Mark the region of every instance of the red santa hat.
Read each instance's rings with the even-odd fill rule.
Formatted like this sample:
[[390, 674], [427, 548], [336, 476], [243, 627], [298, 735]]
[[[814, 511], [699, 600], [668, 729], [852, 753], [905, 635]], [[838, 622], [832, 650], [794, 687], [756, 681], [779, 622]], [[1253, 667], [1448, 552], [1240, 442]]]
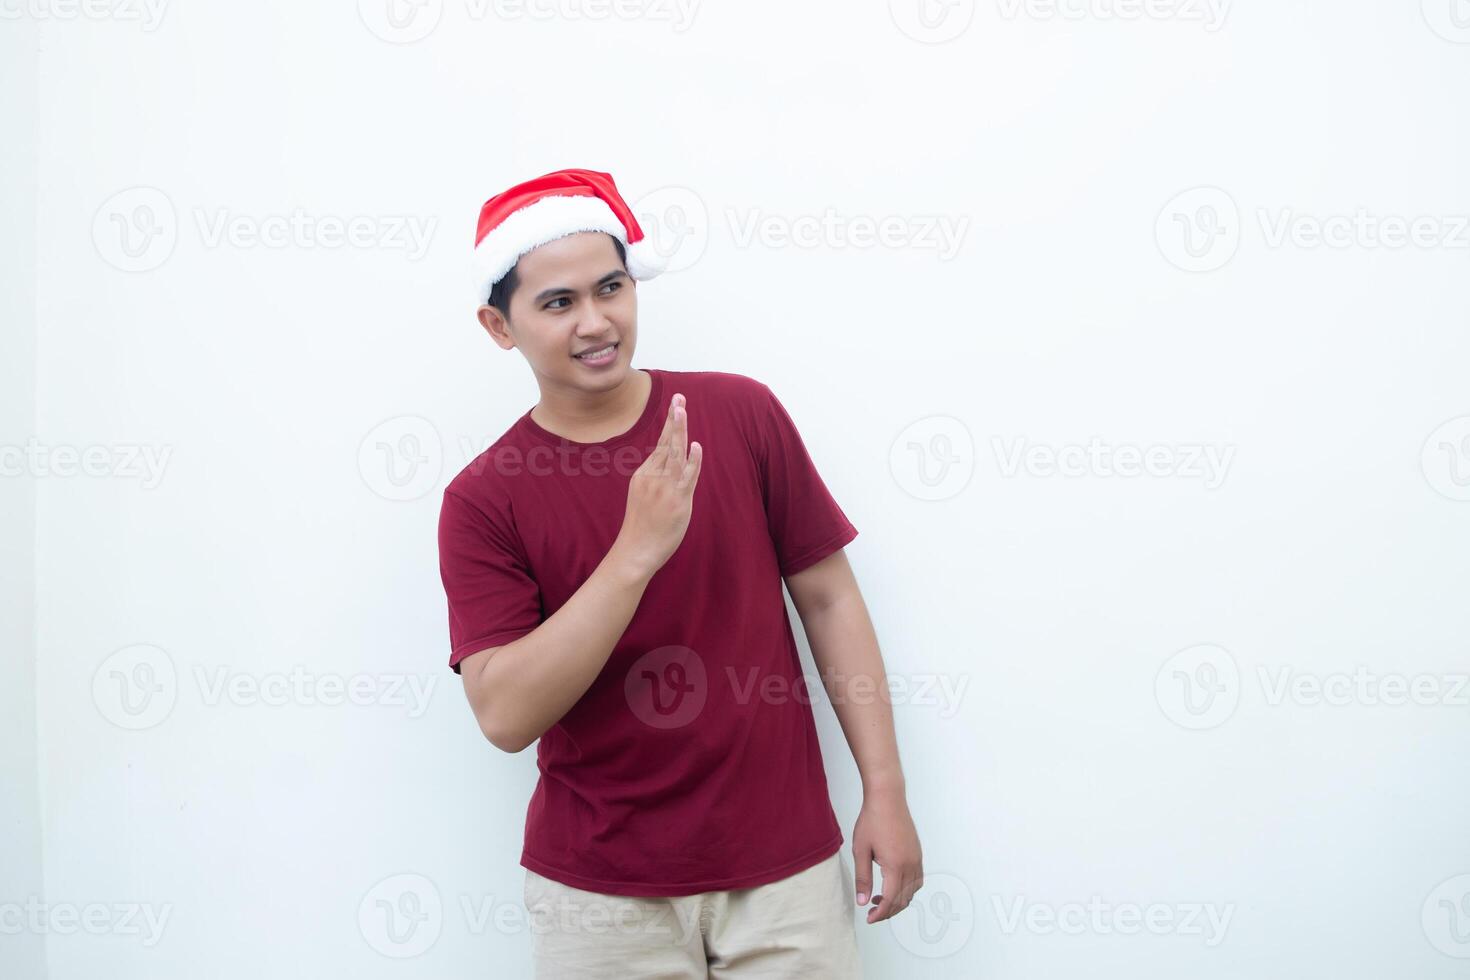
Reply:
[[608, 173], [576, 168], [556, 171], [511, 187], [487, 200], [480, 211], [472, 266], [478, 305], [485, 304], [495, 283], [502, 279], [515, 265], [520, 256], [545, 243], [580, 231], [601, 231], [613, 235], [625, 246], [628, 272], [636, 280], [651, 279], [665, 269], [666, 261], [647, 238]]

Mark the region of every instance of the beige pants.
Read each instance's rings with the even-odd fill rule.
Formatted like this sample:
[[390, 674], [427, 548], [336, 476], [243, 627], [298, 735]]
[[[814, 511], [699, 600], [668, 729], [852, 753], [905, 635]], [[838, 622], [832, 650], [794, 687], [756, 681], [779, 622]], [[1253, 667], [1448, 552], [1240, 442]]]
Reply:
[[619, 980], [684, 980], [691, 978], [759, 978], [773, 980], [862, 980], [853, 917], [861, 911], [855, 903], [854, 880], [847, 856], [841, 849], [826, 860], [786, 878], [760, 886], [664, 898], [626, 897], [581, 890], [525, 869], [525, 903], [530, 916], [536, 979], [547, 980], [570, 978], [612, 978]]

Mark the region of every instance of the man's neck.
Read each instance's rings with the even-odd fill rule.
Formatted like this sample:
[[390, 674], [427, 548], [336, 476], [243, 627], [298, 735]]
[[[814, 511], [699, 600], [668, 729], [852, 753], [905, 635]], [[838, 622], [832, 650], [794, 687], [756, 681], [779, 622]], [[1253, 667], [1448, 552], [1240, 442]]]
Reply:
[[642, 415], [652, 391], [652, 378], [646, 371], [634, 369], [617, 388], [597, 393], [578, 393], [567, 399], [550, 398], [543, 388], [541, 401], [531, 410], [531, 417], [539, 426], [555, 435], [577, 442], [600, 442], [628, 432]]

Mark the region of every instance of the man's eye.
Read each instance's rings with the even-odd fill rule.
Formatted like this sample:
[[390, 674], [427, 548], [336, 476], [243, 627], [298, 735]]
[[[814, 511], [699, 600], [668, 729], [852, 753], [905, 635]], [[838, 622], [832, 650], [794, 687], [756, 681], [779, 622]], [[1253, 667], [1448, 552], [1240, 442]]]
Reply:
[[606, 284], [605, 288], [612, 288], [616, 289], [621, 287], [621, 281], [614, 281]]
[[553, 304], [561, 302], [566, 301], [566, 297], [560, 297], [547, 304], [546, 308], [553, 308]]

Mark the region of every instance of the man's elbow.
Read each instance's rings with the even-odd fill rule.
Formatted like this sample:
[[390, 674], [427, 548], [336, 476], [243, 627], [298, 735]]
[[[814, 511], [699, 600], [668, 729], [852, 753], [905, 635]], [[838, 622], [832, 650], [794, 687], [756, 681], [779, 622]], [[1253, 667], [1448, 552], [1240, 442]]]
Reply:
[[515, 754], [521, 752], [536, 740], [534, 737], [527, 737], [524, 733], [489, 724], [482, 722], [480, 727], [482, 732], [490, 743], [498, 749], [506, 753]]

